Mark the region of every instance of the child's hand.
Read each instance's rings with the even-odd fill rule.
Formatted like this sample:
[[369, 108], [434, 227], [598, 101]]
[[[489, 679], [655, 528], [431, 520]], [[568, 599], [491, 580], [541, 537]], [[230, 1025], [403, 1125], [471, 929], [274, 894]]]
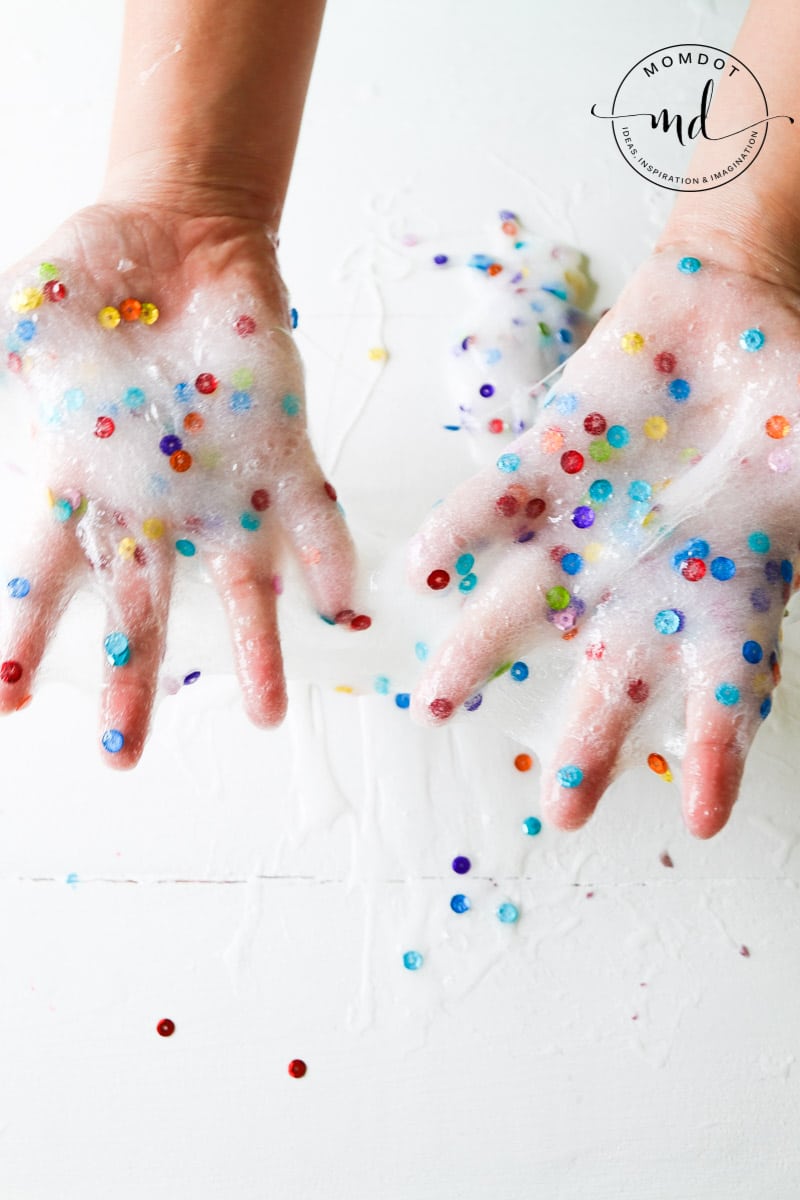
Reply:
[[42, 477], [42, 509], [22, 531], [22, 546], [3, 604], [5, 621], [0, 672], [0, 711], [17, 709], [30, 695], [37, 668], [64, 606], [90, 570], [101, 585], [108, 604], [108, 634], [119, 635], [106, 645], [107, 670], [101, 729], [105, 758], [114, 766], [131, 767], [143, 751], [164, 647], [175, 562], [198, 553], [205, 559], [228, 611], [246, 709], [256, 724], [273, 725], [284, 716], [286, 696], [276, 615], [280, 542], [284, 534], [303, 565], [315, 606], [328, 620], [350, 618], [355, 555], [332, 485], [323, 478], [307, 436], [301, 363], [292, 339], [285, 291], [276, 266], [273, 245], [257, 222], [240, 219], [190, 219], [161, 208], [97, 206], [72, 218], [44, 248], [1, 280], [9, 370], [25, 386], [34, 426], [36, 461]]
[[[779, 626], [789, 594], [798, 542], [800, 302], [794, 293], [694, 256], [693, 250], [667, 247], [642, 266], [549, 395], [534, 428], [504, 450], [497, 463], [460, 487], [432, 514], [411, 547], [412, 576], [419, 587], [442, 585], [446, 571], [455, 586], [465, 566], [479, 579], [451, 636], [435, 655], [413, 696], [412, 710], [432, 724], [444, 720], [504, 663], [553, 638], [579, 638], [586, 657], [565, 694], [563, 731], [544, 796], [547, 814], [561, 828], [576, 828], [588, 819], [613, 775], [624, 739], [643, 718], [657, 731], [659, 709], [680, 700], [685, 712], [684, 816], [695, 835], [710, 837], [724, 825], [735, 800], [748, 748], [771, 703], [770, 694], [777, 677]], [[482, 571], [480, 554], [494, 554], [490, 572]]]

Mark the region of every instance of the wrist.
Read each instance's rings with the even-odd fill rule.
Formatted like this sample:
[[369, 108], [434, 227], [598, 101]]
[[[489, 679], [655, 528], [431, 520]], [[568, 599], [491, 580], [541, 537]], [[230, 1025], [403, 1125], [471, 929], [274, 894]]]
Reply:
[[791, 214], [782, 214], [761, 197], [757, 209], [735, 191], [729, 200], [719, 199], [710, 213], [707, 203], [695, 204], [693, 198], [679, 199], [655, 246], [656, 252], [675, 247], [710, 259], [731, 270], [800, 292], [800, 241]]
[[194, 149], [177, 146], [146, 150], [140, 150], [118, 159], [112, 154], [98, 201], [108, 204], [128, 204], [132, 201], [165, 209], [188, 218], [231, 218], [259, 223], [271, 239], [276, 239], [283, 206], [284, 189], [275, 185], [263, 160], [228, 148], [204, 151], [201, 155]]

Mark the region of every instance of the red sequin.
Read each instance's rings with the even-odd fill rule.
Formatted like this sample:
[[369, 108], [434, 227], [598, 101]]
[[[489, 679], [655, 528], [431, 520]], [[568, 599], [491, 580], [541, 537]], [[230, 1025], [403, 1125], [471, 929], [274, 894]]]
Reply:
[[671, 352], [663, 351], [654, 356], [653, 363], [657, 371], [667, 374], [673, 373], [676, 367], [676, 358]]
[[337, 494], [336, 490], [330, 482], [326, 481], [324, 484], [324, 489], [326, 493], [331, 500], [335, 502], [337, 499]]
[[250, 502], [253, 509], [258, 512], [266, 511], [270, 504], [270, 497], [267, 489], [257, 489], [251, 494]]
[[349, 624], [356, 616], [355, 610], [349, 609], [344, 609], [336, 613], [334, 620], [336, 624]]
[[246, 337], [252, 335], [256, 329], [256, 323], [253, 317], [248, 315], [243, 314], [237, 318], [234, 324], [235, 331], [242, 337]]
[[564, 556], [570, 552], [569, 546], [559, 544], [551, 548], [549, 554], [552, 561], [558, 564], [560, 564]]
[[494, 418], [488, 422], [487, 428], [490, 433], [499, 434], [504, 431], [505, 425], [502, 419]]
[[68, 293], [65, 285], [59, 281], [51, 280], [44, 284], [42, 290], [45, 297], [51, 302], [59, 302], [65, 299]]
[[171, 1037], [175, 1030], [175, 1024], [170, 1018], [165, 1018], [159, 1022], [156, 1028], [159, 1035], [163, 1037]]
[[649, 686], [644, 680], [638, 679], [629, 681], [627, 688], [627, 696], [635, 703], [643, 703], [648, 699], [650, 692]]
[[702, 559], [696, 558], [689, 558], [683, 564], [681, 568], [681, 573], [686, 580], [691, 581], [697, 581], [703, 578], [706, 573], [706, 564]]
[[497, 499], [495, 503], [495, 508], [499, 514], [505, 517], [511, 517], [515, 515], [519, 508], [519, 502], [511, 495], [505, 494]]
[[580, 472], [584, 466], [584, 458], [582, 454], [575, 450], [568, 450], [562, 455], [560, 460], [562, 469], [568, 474], [574, 474]]
[[96, 437], [103, 439], [109, 438], [115, 432], [115, 424], [112, 418], [106, 416], [102, 416], [97, 419], [94, 432]]
[[4, 661], [0, 667], [0, 680], [5, 683], [12, 684], [18, 682], [23, 673], [22, 666], [17, 662], [12, 660]]
[[534, 498], [527, 502], [525, 509], [526, 516], [532, 519], [539, 517], [545, 510], [546, 504], [544, 500], [540, 498]]
[[605, 432], [607, 425], [606, 419], [600, 413], [592, 412], [585, 417], [583, 424], [585, 431], [591, 435], [597, 436]]
[[593, 643], [586, 647], [586, 658], [590, 660], [599, 660], [603, 658], [605, 651], [605, 645], [602, 643]]
[[350, 622], [350, 628], [357, 631], [362, 631], [370, 628], [372, 622], [370, 617], [364, 614], [360, 614], [352, 618]]
[[19, 354], [15, 352], [10, 352], [7, 359], [7, 365], [9, 370], [13, 373], [19, 373], [22, 368], [22, 360]]
[[427, 576], [427, 585], [433, 590], [441, 590], [447, 587], [450, 581], [450, 576], [447, 571], [440, 569], [435, 569]]
[[429, 704], [429, 710], [434, 717], [438, 719], [445, 719], [451, 715], [453, 711], [453, 703], [449, 700], [445, 698], [436, 698]]
[[303, 1060], [295, 1059], [290, 1062], [288, 1066], [288, 1073], [294, 1078], [301, 1078], [307, 1073], [307, 1065]]
[[140, 545], [136, 545], [134, 552], [134, 560], [138, 566], [145, 566], [147, 562], [147, 555], [144, 549]]
[[202, 394], [211, 394], [218, 388], [218, 381], [211, 373], [201, 373], [196, 379], [195, 384], [196, 390]]

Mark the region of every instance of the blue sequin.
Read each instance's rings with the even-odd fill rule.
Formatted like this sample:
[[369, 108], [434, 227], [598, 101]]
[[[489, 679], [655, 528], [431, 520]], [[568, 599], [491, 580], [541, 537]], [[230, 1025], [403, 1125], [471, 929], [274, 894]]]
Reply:
[[85, 393], [79, 388], [69, 388], [64, 393], [63, 398], [66, 408], [70, 411], [79, 411], [84, 405], [86, 401]]
[[691, 256], [687, 256], [680, 259], [677, 265], [678, 270], [686, 274], [693, 274], [701, 269], [701, 261], [695, 257]]
[[68, 500], [63, 499], [57, 499], [53, 505], [53, 514], [56, 519], [61, 522], [66, 522], [72, 516], [73, 510], [72, 506]]
[[767, 553], [771, 545], [770, 539], [767, 534], [761, 531], [757, 531], [751, 533], [748, 537], [748, 547], [755, 553]]
[[249, 392], [238, 390], [232, 393], [229, 403], [229, 406], [232, 411], [246, 411], [250, 409], [252, 401]]
[[463, 576], [471, 572], [475, 561], [473, 554], [465, 553], [459, 557], [455, 564], [455, 569], [458, 574]]
[[198, 670], [191, 672], [184, 676], [183, 683], [186, 686], [190, 686], [197, 682], [201, 676], [201, 672]]
[[36, 323], [32, 320], [28, 318], [19, 322], [16, 327], [16, 335], [24, 342], [29, 342], [36, 336]]
[[187, 539], [180, 539], [176, 541], [175, 546], [176, 550], [182, 555], [186, 557], [191, 557], [195, 555], [196, 549], [194, 543]]
[[290, 416], [295, 416], [300, 412], [301, 404], [299, 398], [292, 394], [288, 394], [283, 397], [281, 402], [284, 413]]
[[408, 709], [410, 705], [410, 693], [397, 693], [394, 698], [395, 705], [400, 709]]
[[464, 874], [468, 873], [471, 867], [471, 862], [469, 858], [460, 854], [453, 859], [451, 865], [454, 872], [460, 874]]
[[519, 915], [519, 911], [516, 906], [508, 902], [500, 905], [497, 910], [497, 917], [500, 922], [506, 924], [515, 923], [518, 919]]
[[140, 388], [136, 387], [132, 387], [127, 389], [122, 398], [124, 405], [129, 408], [134, 410], [140, 408], [145, 404], [146, 398], [144, 391]]
[[760, 350], [763, 346], [765, 342], [765, 336], [761, 330], [756, 328], [752, 328], [742, 332], [739, 338], [739, 344], [741, 348], [749, 352], [754, 352]]
[[556, 407], [559, 412], [564, 415], [568, 415], [574, 412], [578, 406], [578, 397], [570, 392], [565, 394], [559, 394], [556, 399]]
[[419, 662], [423, 662], [427, 660], [429, 653], [429, 647], [424, 641], [418, 641], [415, 645], [414, 649], [415, 655]]
[[630, 438], [629, 430], [624, 426], [618, 425], [614, 425], [609, 428], [606, 435], [607, 440], [610, 445], [615, 448], [622, 448], [628, 445]]
[[104, 647], [107, 659], [110, 665], [117, 667], [125, 666], [130, 661], [130, 647], [128, 637], [119, 631], [108, 634], [104, 641]]
[[512, 678], [518, 681], [523, 681], [527, 679], [529, 675], [529, 669], [526, 663], [518, 661], [511, 665], [509, 673]]
[[583, 569], [583, 560], [580, 554], [574, 552], [570, 552], [561, 558], [561, 568], [569, 575], [576, 575]]
[[687, 380], [681, 379], [673, 379], [667, 385], [668, 394], [677, 402], [682, 402], [688, 399], [691, 392], [691, 388]]
[[711, 573], [714, 578], [720, 581], [727, 581], [734, 577], [736, 573], [736, 566], [734, 561], [727, 557], [719, 556], [712, 560], [710, 566]]
[[761, 703], [759, 711], [762, 720], [766, 719], [769, 715], [772, 709], [772, 700], [770, 696], [766, 696]]
[[194, 388], [191, 383], [184, 381], [176, 384], [173, 389], [173, 394], [176, 401], [183, 403], [190, 400], [194, 392]]
[[763, 657], [763, 648], [757, 641], [749, 640], [742, 645], [742, 654], [745, 660], [750, 663], [755, 664], [759, 663]]
[[478, 577], [473, 573], [469, 573], [462, 578], [458, 585], [459, 592], [467, 593], [473, 590], [476, 586], [478, 582]]
[[472, 712], [477, 710], [481, 706], [483, 697], [481, 693], [476, 693], [465, 701], [463, 706], [467, 711]]
[[783, 559], [780, 564], [780, 571], [783, 581], [788, 584], [792, 583], [793, 575], [793, 568], [792, 564], [789, 560]]
[[541, 832], [542, 826], [541, 820], [536, 817], [528, 817], [523, 822], [523, 829], [526, 835], [535, 836]]
[[390, 681], [388, 677], [384, 675], [377, 675], [374, 680], [374, 688], [377, 693], [383, 695], [388, 695], [390, 690]]
[[485, 271], [492, 263], [493, 259], [484, 254], [475, 253], [469, 258], [467, 265], [472, 268]]
[[438, 254], [433, 257], [433, 261], [437, 266], [445, 265], [449, 260], [447, 255], [442, 254]]
[[613, 486], [609, 480], [600, 479], [593, 482], [589, 488], [589, 495], [591, 500], [596, 503], [604, 503], [610, 499], [613, 495]]
[[576, 788], [582, 783], [584, 776], [583, 771], [578, 766], [572, 765], [568, 765], [559, 769], [557, 773], [558, 782], [562, 787], [570, 789]]
[[684, 614], [679, 610], [675, 609], [666, 609], [658, 612], [654, 619], [654, 624], [657, 631], [662, 634], [667, 635], [672, 635], [682, 630], [684, 626], [685, 620]]
[[511, 473], [516, 471], [520, 465], [520, 459], [518, 455], [514, 453], [504, 453], [497, 460], [497, 466], [503, 473]]
[[557, 332], [558, 339], [564, 344], [570, 344], [573, 342], [574, 338], [572, 331], [565, 328], [560, 328]]
[[630, 483], [628, 490], [629, 497], [636, 502], [645, 503], [651, 499], [652, 495], [652, 488], [650, 484], [645, 481], [639, 480], [635, 480]]
[[727, 707], [733, 706], [739, 702], [740, 694], [738, 687], [734, 685], [726, 683], [722, 683], [715, 689], [715, 697], [719, 703]]
[[30, 581], [24, 577], [16, 577], [8, 581], [7, 588], [10, 596], [17, 599], [24, 598], [30, 593], [31, 588]]
[[423, 964], [423, 957], [418, 951], [406, 951], [403, 956], [403, 964], [406, 969], [413, 971], [420, 969]]
[[110, 753], [118, 753], [124, 747], [124, 736], [119, 730], [113, 729], [109, 729], [103, 733], [101, 741], [105, 750]]
[[299, 317], [298, 310], [293, 307], [290, 310], [290, 317], [291, 327], [293, 331], [298, 327]]
[[240, 515], [240, 524], [245, 530], [254, 531], [260, 528], [261, 524], [261, 519], [253, 513], [245, 512]]
[[456, 894], [451, 897], [450, 904], [452, 911], [458, 914], [462, 914], [468, 911], [471, 907], [471, 903], [466, 895], [462, 894]]

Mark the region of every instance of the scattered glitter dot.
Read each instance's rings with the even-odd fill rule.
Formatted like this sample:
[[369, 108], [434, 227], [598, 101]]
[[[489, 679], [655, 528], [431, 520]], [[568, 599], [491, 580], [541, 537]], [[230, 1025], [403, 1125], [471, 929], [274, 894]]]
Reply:
[[771, 544], [769, 536], [762, 531], [755, 531], [748, 535], [748, 547], [755, 553], [763, 554], [768, 552]]
[[585, 417], [583, 422], [584, 430], [592, 436], [598, 436], [606, 432], [607, 424], [605, 417], [601, 414], [596, 412], [592, 412]]
[[536, 836], [541, 832], [542, 826], [541, 820], [536, 817], [532, 816], [525, 819], [522, 826], [526, 835], [531, 836]]
[[514, 923], [518, 920], [519, 914], [518, 908], [512, 904], [507, 902], [500, 905], [497, 910], [497, 917], [500, 922], [506, 924]]
[[780, 439], [786, 437], [791, 430], [791, 425], [785, 416], [779, 415], [772, 415], [765, 423], [765, 429], [768, 436], [774, 439]]
[[405, 952], [403, 956], [403, 965], [407, 970], [414, 971], [420, 969], [423, 964], [423, 955], [417, 951], [411, 950]]
[[633, 703], [643, 703], [649, 698], [650, 690], [649, 686], [646, 681], [639, 679], [630, 680], [627, 686], [626, 693]]
[[303, 1060], [295, 1059], [288, 1064], [288, 1074], [293, 1078], [303, 1078], [307, 1072], [307, 1065]]
[[446, 698], [435, 698], [429, 705], [429, 710], [434, 717], [442, 720], [447, 718], [452, 714], [454, 706], [450, 700]]
[[175, 1023], [169, 1018], [160, 1020], [156, 1028], [158, 1033], [162, 1037], [171, 1037], [175, 1031]]
[[668, 772], [669, 768], [666, 759], [661, 755], [657, 753], [652, 753], [648, 755], [647, 763], [650, 769], [655, 773], [663, 776]]
[[466, 575], [471, 572], [475, 562], [474, 556], [468, 553], [461, 555], [456, 562], [455, 567], [456, 572], [461, 575]]
[[456, 894], [451, 897], [450, 904], [452, 911], [458, 914], [462, 914], [468, 911], [471, 907], [471, 903], [467, 896], [463, 894]]
[[654, 415], [644, 421], [643, 430], [645, 436], [652, 440], [661, 440], [666, 436], [669, 427], [667, 422], [661, 415]]
[[183, 677], [183, 684], [186, 686], [190, 686], [197, 682], [201, 676], [201, 672], [198, 670], [194, 670]]
[[527, 772], [532, 768], [533, 764], [532, 757], [526, 753], [519, 753], [514, 760], [514, 765], [517, 770], [521, 772]]
[[119, 730], [113, 729], [108, 729], [103, 734], [101, 740], [104, 749], [109, 753], [116, 754], [123, 748], [125, 739], [123, 734]]
[[481, 706], [483, 697], [481, 693], [476, 693], [465, 701], [463, 706], [467, 711], [472, 712], [476, 711]]
[[606, 503], [613, 495], [613, 486], [610, 481], [603, 479], [593, 481], [589, 488], [589, 495], [591, 500], [595, 503]]
[[520, 459], [518, 455], [513, 453], [505, 453], [498, 458], [496, 466], [503, 472], [510, 473], [517, 471], [520, 465]]
[[514, 679], [518, 681], [523, 681], [527, 679], [529, 675], [529, 669], [526, 663], [519, 661], [512, 664], [509, 674]]
[[629, 444], [630, 436], [628, 429], [624, 426], [618, 425], [614, 425], [608, 431], [607, 436], [607, 440], [610, 446], [617, 449], [623, 448]]
[[640, 352], [644, 348], [645, 340], [641, 333], [635, 332], [628, 332], [621, 337], [620, 346], [623, 351], [632, 355]]
[[702, 265], [700, 260], [692, 256], [687, 256], [680, 259], [677, 265], [678, 270], [686, 274], [693, 274], [700, 270]]
[[461, 875], [468, 873], [471, 868], [471, 860], [465, 856], [457, 856], [452, 860], [451, 867], [454, 872]]
[[654, 619], [654, 625], [658, 632], [665, 635], [670, 635], [678, 632], [682, 630], [684, 626], [684, 615], [680, 610], [674, 609], [666, 609], [658, 612]]
[[109, 634], [104, 641], [104, 647], [107, 659], [111, 666], [118, 667], [126, 665], [130, 659], [130, 648], [129, 641], [125, 634], [117, 631]]
[[682, 402], [689, 398], [691, 391], [690, 383], [683, 379], [672, 379], [667, 386], [667, 390], [670, 396], [677, 402]]
[[13, 684], [19, 681], [23, 674], [23, 669], [20, 663], [13, 660], [8, 660], [0, 664], [0, 681], [10, 684]]
[[548, 590], [545, 596], [546, 601], [549, 607], [555, 611], [563, 611], [569, 605], [571, 597], [569, 592], [564, 588], [559, 585]]
[[410, 693], [397, 693], [394, 698], [395, 705], [401, 709], [408, 709], [410, 705]]
[[570, 474], [575, 474], [581, 471], [584, 465], [584, 458], [582, 454], [575, 450], [567, 450], [561, 457], [561, 466], [565, 473]]
[[746, 661], [752, 664], [759, 663], [763, 657], [763, 648], [757, 641], [749, 640], [742, 645], [742, 654]]
[[710, 565], [711, 573], [714, 578], [720, 581], [727, 581], [734, 577], [736, 573], [736, 566], [734, 561], [724, 556], [720, 556], [713, 559]]
[[433, 590], [441, 590], [447, 587], [450, 581], [450, 576], [447, 571], [440, 569], [434, 569], [428, 576], [426, 581], [429, 588]]
[[256, 323], [254, 317], [244, 314], [238, 317], [234, 324], [235, 332], [242, 337], [247, 337], [252, 335], [256, 329]]
[[705, 576], [707, 568], [705, 563], [701, 558], [689, 557], [682, 564], [680, 570], [682, 575], [686, 580], [694, 582], [700, 580]]
[[670, 374], [676, 369], [676, 360], [675, 355], [667, 351], [662, 351], [655, 355], [652, 363], [658, 372], [666, 374]]

